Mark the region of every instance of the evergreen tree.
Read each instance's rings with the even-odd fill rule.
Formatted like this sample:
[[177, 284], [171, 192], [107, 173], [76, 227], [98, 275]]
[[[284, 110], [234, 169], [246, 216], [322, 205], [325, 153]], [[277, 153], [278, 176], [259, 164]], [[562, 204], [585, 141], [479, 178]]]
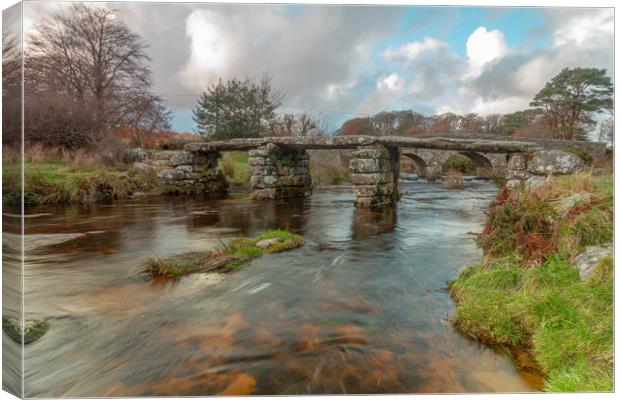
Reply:
[[275, 118], [275, 110], [280, 106], [283, 96], [280, 92], [272, 90], [270, 76], [265, 76], [258, 83], [249, 79], [244, 80], [232, 79], [225, 83], [221, 80], [211, 86], [201, 94], [196, 107], [193, 111], [193, 117], [197, 125], [197, 129], [200, 134], [213, 140], [226, 140], [236, 138], [254, 138], [263, 136], [268, 133]]
[[610, 79], [606, 74], [606, 70], [593, 68], [575, 68], [571, 69], [565, 68], [549, 82], [545, 86], [534, 98], [530, 105], [541, 109], [546, 116], [555, 138], [567, 140], [587, 140], [586, 129], [594, 124], [593, 115], [613, 108], [613, 85]]

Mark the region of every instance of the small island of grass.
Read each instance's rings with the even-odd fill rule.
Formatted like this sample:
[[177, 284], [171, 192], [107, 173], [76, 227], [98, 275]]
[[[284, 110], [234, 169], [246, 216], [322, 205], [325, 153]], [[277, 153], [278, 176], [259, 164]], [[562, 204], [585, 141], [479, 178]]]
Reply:
[[158, 257], [150, 257], [146, 259], [142, 272], [152, 277], [158, 276], [176, 279], [189, 274], [203, 272], [215, 272], [226, 273], [233, 272], [264, 253], [276, 253], [302, 246], [304, 242], [303, 236], [284, 230], [271, 230], [263, 232], [253, 239], [242, 237], [233, 239], [226, 244], [215, 250], [202, 252], [194, 252], [162, 258]]

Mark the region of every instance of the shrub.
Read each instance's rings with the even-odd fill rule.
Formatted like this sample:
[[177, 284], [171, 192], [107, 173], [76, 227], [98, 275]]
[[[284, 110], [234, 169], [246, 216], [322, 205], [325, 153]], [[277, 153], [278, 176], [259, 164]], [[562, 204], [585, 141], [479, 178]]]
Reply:
[[476, 170], [476, 165], [474, 161], [468, 157], [464, 155], [460, 154], [455, 154], [446, 160], [442, 167], [443, 171], [456, 170], [464, 174], [473, 174]]
[[[478, 236], [477, 241], [487, 255], [499, 257], [515, 253], [521, 256], [526, 264], [537, 261], [549, 254], [559, 250], [571, 256], [575, 255], [586, 246], [594, 244], [602, 244], [610, 241], [612, 236], [611, 191], [611, 176], [595, 177], [585, 173], [578, 173], [573, 175], [554, 178], [544, 186], [534, 190], [516, 189], [511, 191], [504, 187], [498, 194], [496, 200], [491, 203], [487, 212], [488, 220], [482, 233]], [[576, 204], [564, 214], [559, 215], [556, 205], [561, 198], [572, 195], [578, 192], [586, 192], [593, 193], [590, 200]]]

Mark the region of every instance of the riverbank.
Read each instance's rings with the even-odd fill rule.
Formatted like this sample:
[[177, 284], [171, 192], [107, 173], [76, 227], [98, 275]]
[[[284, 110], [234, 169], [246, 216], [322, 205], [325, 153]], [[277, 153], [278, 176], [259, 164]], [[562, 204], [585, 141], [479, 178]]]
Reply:
[[484, 262], [466, 267], [455, 280], [450, 282], [450, 293], [458, 306], [452, 320], [458, 329], [486, 343], [525, 348], [531, 353], [546, 375], [544, 389], [548, 391], [613, 391], [613, 265], [611, 243], [613, 236], [613, 175], [595, 176], [580, 172], [574, 175], [554, 178], [541, 188], [529, 191], [522, 189], [502, 190], [489, 208], [486, 226], [478, 238], [478, 244], [485, 250]]

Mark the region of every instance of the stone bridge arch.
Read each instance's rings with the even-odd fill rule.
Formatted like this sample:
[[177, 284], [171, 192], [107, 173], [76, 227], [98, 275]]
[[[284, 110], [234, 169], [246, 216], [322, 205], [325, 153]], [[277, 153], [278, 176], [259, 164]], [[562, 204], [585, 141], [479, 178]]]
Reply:
[[401, 149], [401, 154], [413, 160], [421, 171], [424, 171], [423, 176], [430, 180], [437, 178], [442, 175], [443, 166], [447, 160], [455, 155], [460, 154], [464, 155], [471, 159], [479, 169], [485, 170], [492, 175], [502, 175], [506, 172], [507, 159], [507, 155], [502, 153], [485, 153], [470, 151], [442, 150], [424, 149]]
[[418, 175], [421, 177], [426, 177], [427, 175], [427, 164], [425, 160], [416, 154], [412, 153], [401, 153], [401, 155], [410, 159], [414, 162], [416, 166], [418, 171]]

